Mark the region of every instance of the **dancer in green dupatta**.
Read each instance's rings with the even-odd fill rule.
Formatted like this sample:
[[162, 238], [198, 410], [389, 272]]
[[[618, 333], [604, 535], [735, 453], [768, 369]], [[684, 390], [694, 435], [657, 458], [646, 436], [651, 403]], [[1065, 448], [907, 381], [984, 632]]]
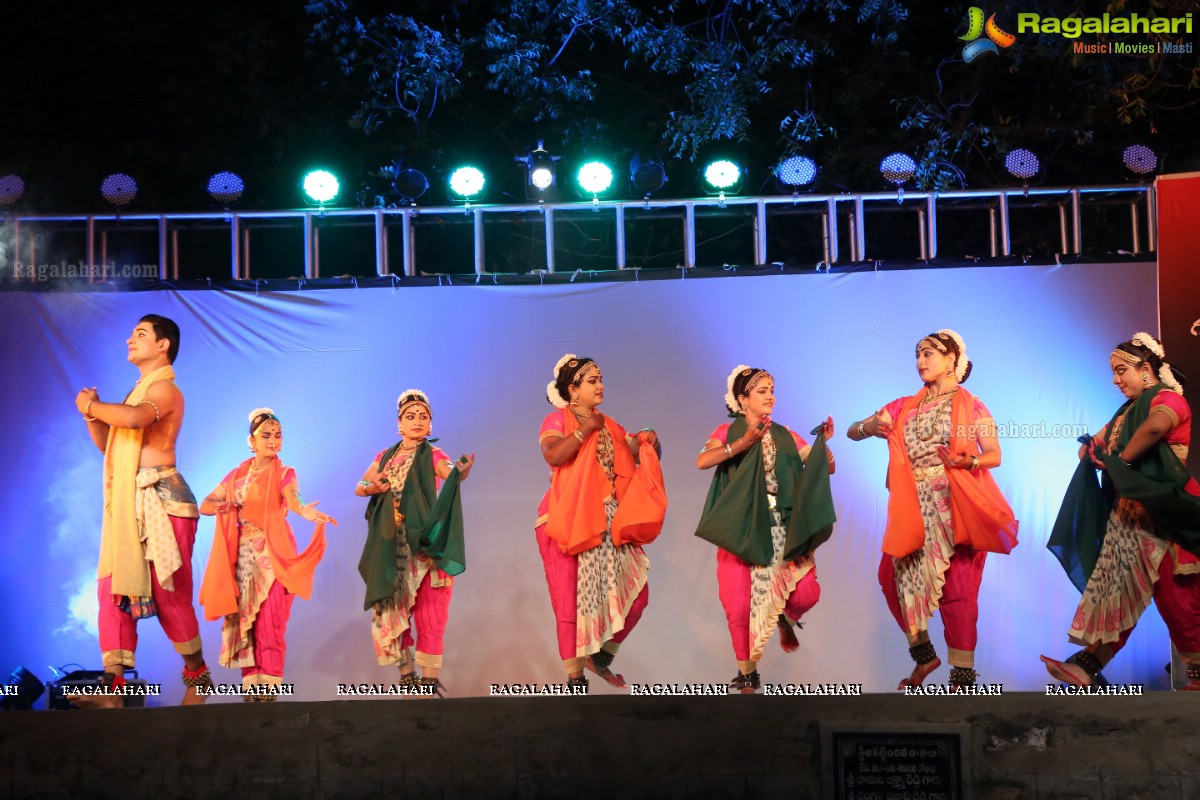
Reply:
[[[367, 586], [365, 608], [372, 610], [372, 632], [378, 663], [398, 665], [402, 683], [423, 694], [440, 693], [439, 677], [443, 654], [443, 638], [455, 576], [465, 571], [466, 566], [459, 484], [468, 477], [475, 458], [464, 454], [453, 464], [444, 451], [431, 445], [432, 414], [428, 398], [421, 390], [411, 389], [401, 393], [397, 401], [399, 442], [376, 455], [356, 487], [355, 494], [372, 498], [367, 508], [368, 536], [358, 568]], [[415, 667], [422, 667], [422, 678], [416, 678]]]
[[830, 536], [835, 519], [829, 481], [836, 464], [825, 443], [833, 433], [832, 416], [812, 432], [817, 438], [811, 447], [799, 436], [771, 419], [775, 401], [773, 377], [765, 370], [739, 365], [727, 379], [726, 406], [734, 421], [715, 428], [696, 461], [699, 469], [717, 467], [696, 535], [717, 545], [717, 574], [720, 598], [726, 615], [738, 669], [729, 687], [737, 692], [752, 693], [762, 685], [757, 666], [766, 644], [778, 630], [783, 651], [794, 652], [799, 646], [793, 627], [817, 602], [820, 595], [812, 552]]
[[[1200, 486], [1187, 472], [1188, 447], [1191, 437], [1191, 411], [1183, 396], [1184, 377], [1167, 362], [1162, 345], [1148, 333], [1139, 333], [1116, 347], [1109, 358], [1114, 383], [1127, 399], [1107, 425], [1080, 449], [1080, 464], [1068, 490], [1048, 544], [1083, 594], [1068, 632], [1070, 641], [1085, 648], [1064, 661], [1041, 656], [1052, 677], [1075, 686], [1105, 685], [1101, 671], [1125, 643], [1151, 599], [1155, 601], [1172, 640], [1186, 664], [1187, 690], [1200, 691]], [[1101, 469], [1101, 481], [1096, 481], [1095, 468]]]

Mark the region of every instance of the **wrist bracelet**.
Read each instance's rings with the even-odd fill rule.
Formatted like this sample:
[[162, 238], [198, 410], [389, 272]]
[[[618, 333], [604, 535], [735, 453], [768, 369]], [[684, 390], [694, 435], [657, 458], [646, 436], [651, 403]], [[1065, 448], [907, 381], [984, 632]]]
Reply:
[[96, 421], [96, 417], [89, 415], [90, 406], [95, 402], [95, 398], [92, 398], [86, 403], [82, 413], [84, 419], [89, 422]]
[[970, 472], [976, 470], [979, 466], [979, 459], [977, 455], [971, 455], [971, 464], [969, 468]]
[[371, 482], [365, 480], [361, 480], [357, 483], [364, 488], [368, 488], [373, 485]]
[[732, 459], [734, 455], [731, 444], [725, 443], [724, 449], [729, 458]]
[[581, 431], [577, 428], [573, 433], [580, 443], [584, 442], [585, 438]]
[[868, 437], [868, 435], [865, 431], [864, 421], [860, 421], [857, 425], [857, 429], [861, 439], [864, 439]]

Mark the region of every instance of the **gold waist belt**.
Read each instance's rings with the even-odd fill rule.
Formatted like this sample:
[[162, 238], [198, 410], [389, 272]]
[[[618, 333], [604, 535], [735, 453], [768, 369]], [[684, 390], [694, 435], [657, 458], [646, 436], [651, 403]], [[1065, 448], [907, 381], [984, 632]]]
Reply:
[[945, 469], [944, 465], [938, 464], [938, 465], [927, 467], [919, 467], [913, 468], [913, 473], [915, 481], [926, 481], [945, 474]]

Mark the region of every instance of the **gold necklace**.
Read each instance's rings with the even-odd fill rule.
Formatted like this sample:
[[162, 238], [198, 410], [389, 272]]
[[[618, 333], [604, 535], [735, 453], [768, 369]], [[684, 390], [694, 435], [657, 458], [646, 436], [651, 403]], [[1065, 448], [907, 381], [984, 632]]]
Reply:
[[957, 392], [957, 386], [956, 388], [944, 393], [934, 396], [930, 390], [927, 390], [924, 400], [919, 402], [915, 421], [916, 425], [918, 438], [923, 441], [932, 441], [938, 433], [937, 428], [937, 419], [940, 408], [935, 408], [932, 412], [932, 418], [923, 433], [922, 428], [921, 421], [922, 405], [948, 398]]
[[413, 451], [419, 447], [423, 440], [422, 440], [409, 447], [402, 441], [400, 445], [401, 450], [408, 451]]

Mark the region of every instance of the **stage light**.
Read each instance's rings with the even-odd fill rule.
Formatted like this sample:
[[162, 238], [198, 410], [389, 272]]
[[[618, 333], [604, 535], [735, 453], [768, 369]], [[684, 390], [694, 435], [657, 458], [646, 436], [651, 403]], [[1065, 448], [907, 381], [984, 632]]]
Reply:
[[7, 711], [16, 710], [31, 710], [33, 705], [45, 691], [45, 684], [25, 667], [21, 666], [12, 672], [7, 683], [7, 687], [16, 687], [16, 694], [10, 694], [6, 692], [0, 700], [0, 709]]
[[640, 195], [647, 199], [655, 192], [661, 190], [667, 180], [665, 169], [659, 158], [656, 154], [639, 152], [633, 155], [629, 164], [631, 193], [635, 195]]
[[244, 188], [244, 183], [241, 177], [234, 173], [226, 171], [213, 174], [209, 179], [207, 186], [207, 190], [212, 199], [219, 203], [227, 205], [237, 202], [243, 194]]
[[22, 178], [16, 175], [11, 174], [0, 177], [0, 205], [10, 205], [16, 203], [23, 194], [25, 188], [25, 183]]
[[1016, 148], [1007, 153], [1004, 161], [1005, 169], [1015, 178], [1027, 182], [1041, 173], [1042, 165], [1037, 155], [1028, 149], [1022, 148]]
[[103, 198], [112, 205], [119, 207], [127, 205], [133, 201], [137, 194], [138, 187], [134, 178], [124, 173], [116, 173], [108, 175], [102, 182], [100, 189]]
[[544, 166], [538, 166], [531, 169], [529, 179], [531, 184], [536, 188], [540, 190], [547, 190], [555, 181], [555, 176], [554, 172], [551, 168]]
[[449, 176], [448, 183], [451, 199], [456, 202], [468, 202], [476, 200], [482, 196], [486, 183], [485, 173], [473, 166], [463, 166], [453, 170]]
[[912, 157], [906, 154], [897, 152], [886, 156], [880, 163], [880, 174], [887, 183], [900, 188], [914, 179], [918, 167]]
[[535, 200], [544, 200], [556, 183], [556, 170], [555, 163], [560, 160], [562, 156], [552, 155], [545, 149], [543, 140], [538, 140], [537, 145], [527, 156], [520, 156], [514, 157], [515, 161], [525, 164], [527, 172], [526, 194], [528, 199]]
[[774, 168], [773, 172], [779, 184], [788, 190], [794, 192], [799, 189], [812, 186], [818, 174], [818, 167], [812, 159], [802, 155], [793, 155], [784, 159]]
[[308, 198], [313, 202], [322, 205], [334, 199], [339, 191], [339, 184], [337, 178], [331, 173], [325, 170], [315, 170], [307, 174], [303, 180], [303, 189]]
[[594, 197], [609, 190], [613, 182], [613, 170], [606, 164], [599, 161], [589, 161], [582, 165], [577, 174], [577, 180], [584, 193]]
[[1125, 148], [1122, 155], [1122, 161], [1124, 165], [1130, 172], [1142, 177], [1154, 174], [1158, 168], [1158, 157], [1154, 150], [1147, 146], [1140, 144], [1134, 144]]
[[709, 191], [721, 192], [723, 194], [727, 192], [733, 192], [742, 181], [742, 168], [726, 158], [721, 158], [721, 160], [710, 163], [704, 169], [704, 183]]
[[425, 194], [429, 186], [429, 182], [425, 174], [421, 171], [411, 167], [395, 169], [392, 184], [397, 193], [407, 202], [415, 201]]

